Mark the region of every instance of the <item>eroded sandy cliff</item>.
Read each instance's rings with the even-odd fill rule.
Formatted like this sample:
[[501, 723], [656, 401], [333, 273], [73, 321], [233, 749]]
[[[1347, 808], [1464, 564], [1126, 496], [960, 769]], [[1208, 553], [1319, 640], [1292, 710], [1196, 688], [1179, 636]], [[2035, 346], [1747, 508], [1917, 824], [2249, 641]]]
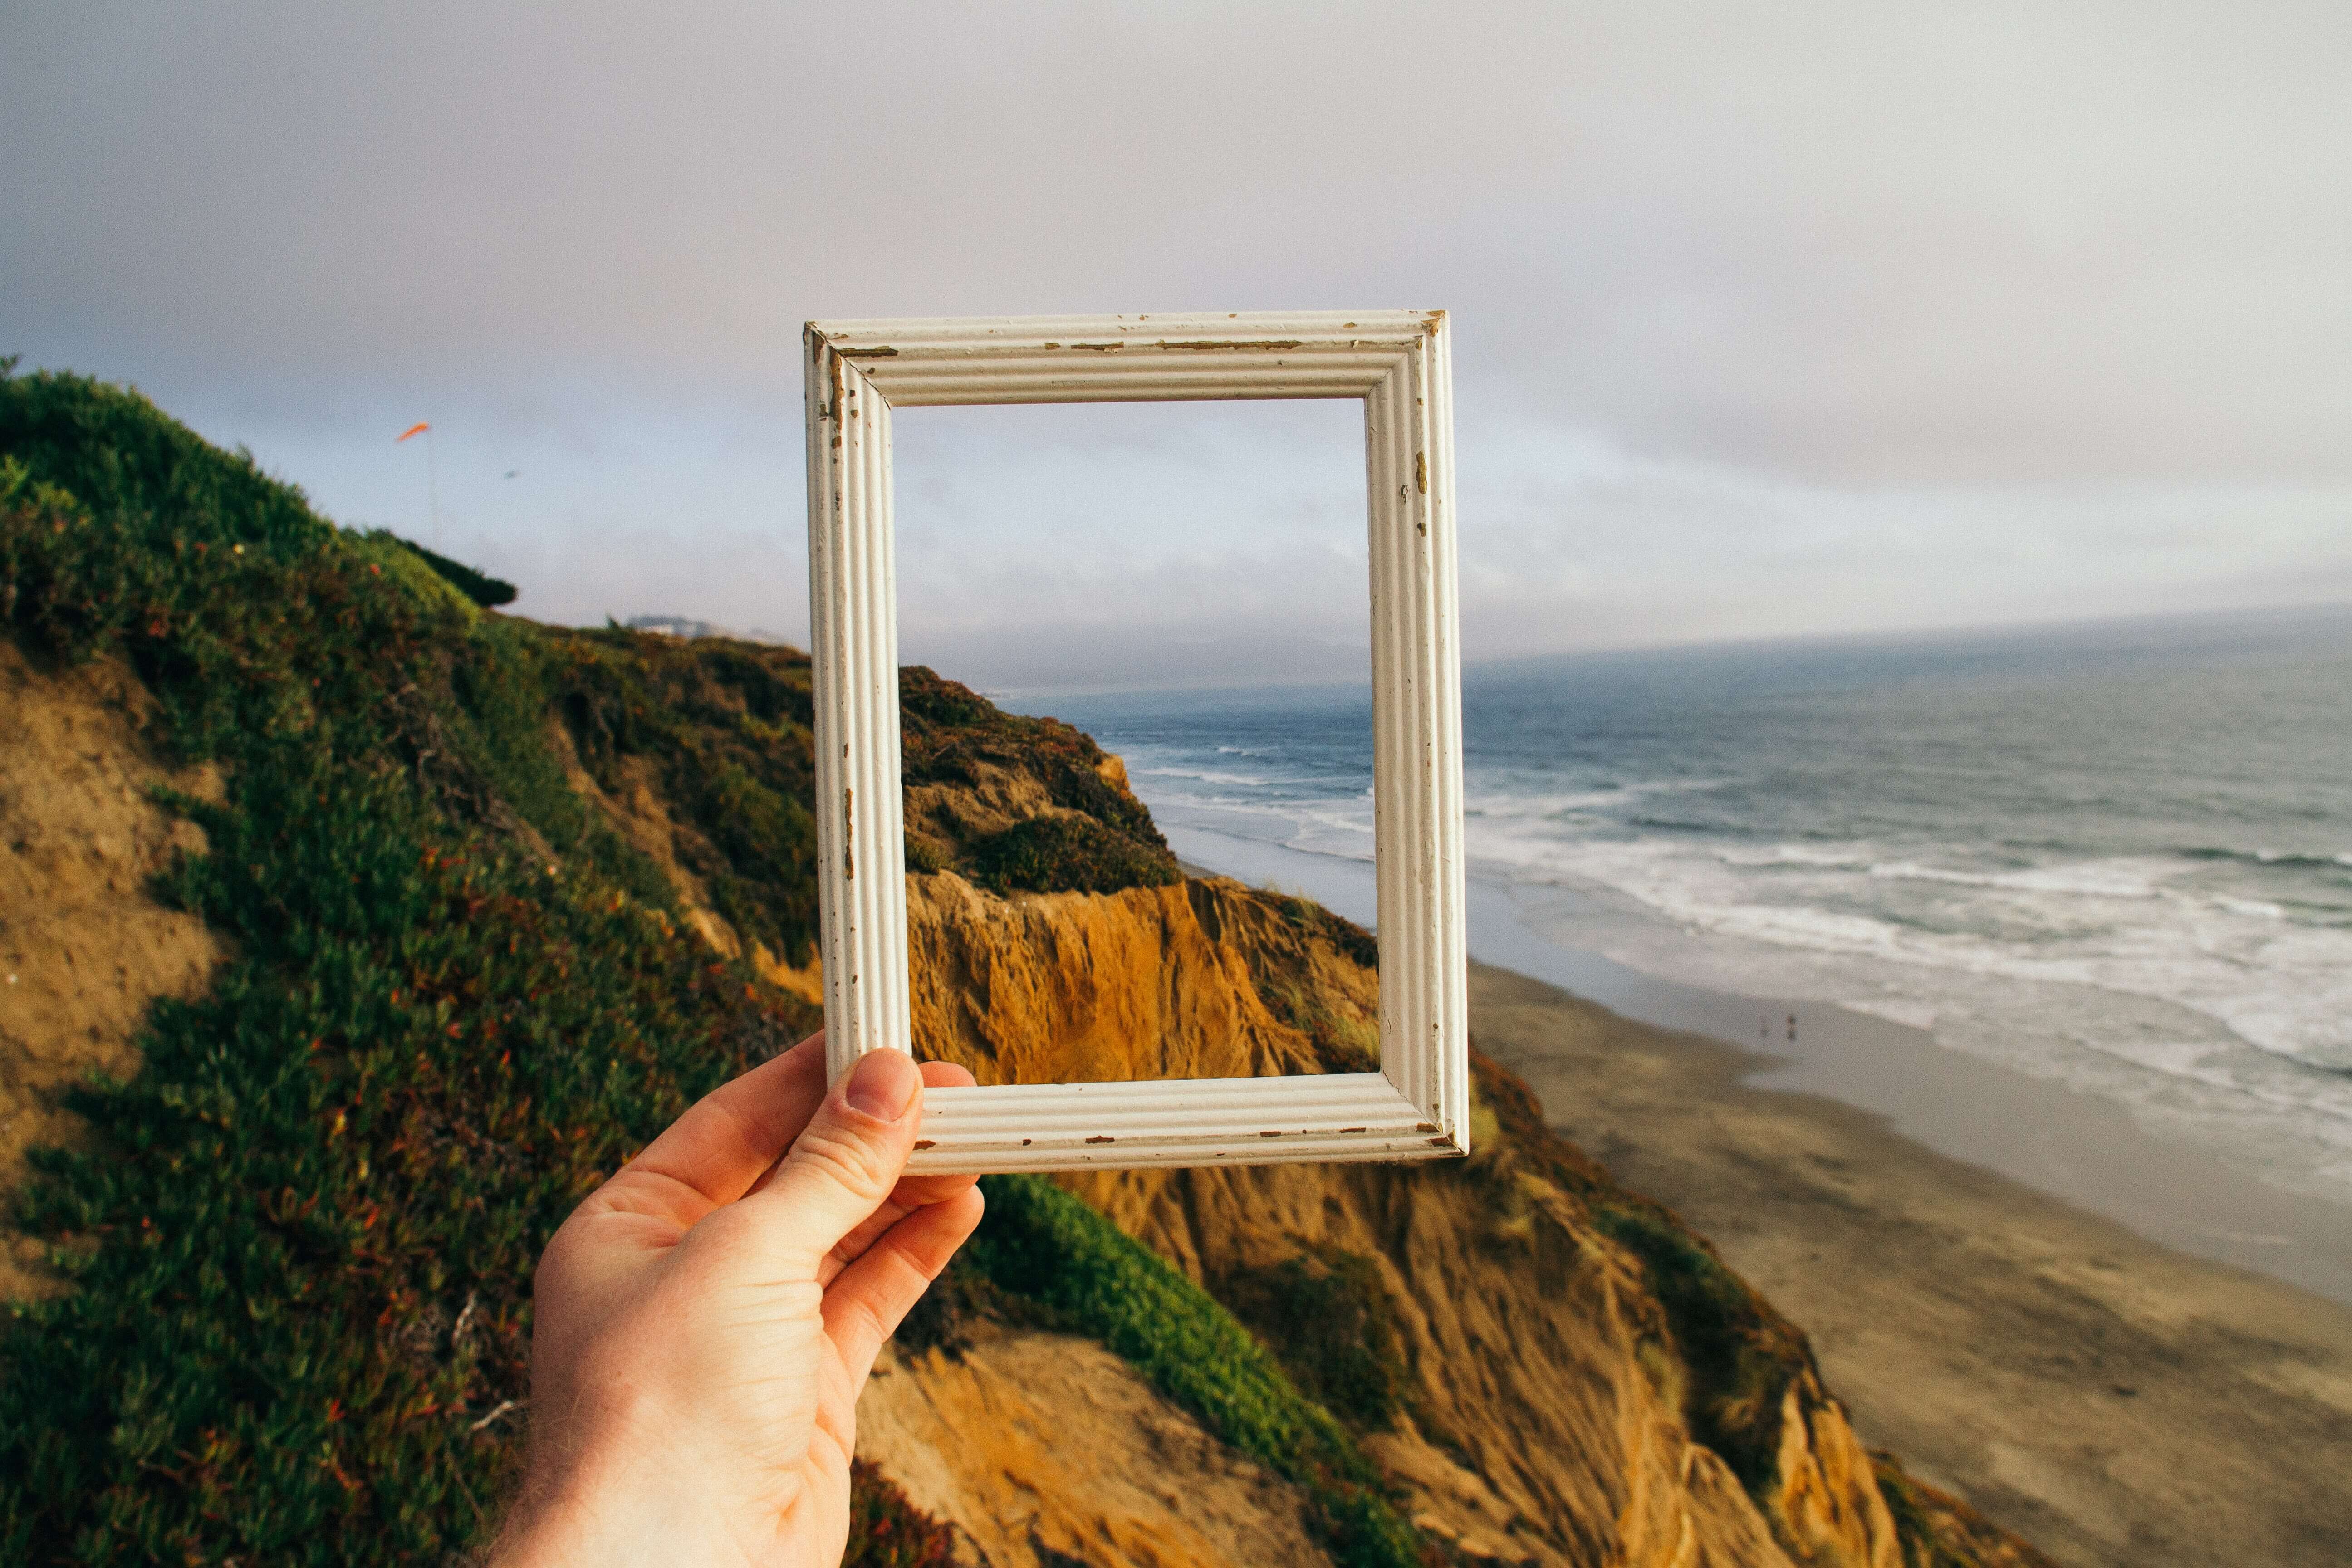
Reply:
[[[1768, 1409], [1748, 1413], [1748, 1486], [1727, 1457], [1694, 1438], [1685, 1405], [1706, 1367], [1693, 1365], [1641, 1257], [1603, 1233], [1588, 1194], [1564, 1186], [1555, 1167], [1574, 1152], [1552, 1146], [1526, 1106], [1506, 1122], [1491, 1102], [1499, 1079], [1489, 1068], [1470, 1162], [1433, 1167], [1294, 1166], [1238, 1170], [1106, 1173], [1072, 1181], [1072, 1189], [1213, 1291], [1297, 1262], [1319, 1270], [1342, 1258], [1370, 1262], [1402, 1375], [1399, 1409], [1366, 1445], [1411, 1497], [1414, 1521], [1468, 1557], [1549, 1563], [1898, 1564], [1895, 1529], [1865, 1455], [1796, 1340]], [[999, 1082], [1313, 1071], [1368, 1035], [1376, 980], [1319, 927], [1302, 929], [1286, 900], [1219, 879], [1108, 895], [1062, 894], [997, 900], [944, 874], [912, 880], [909, 921], [919, 1047]], [[969, 1505], [941, 1494], [932, 1504], [951, 1515]], [[1577, 1161], [1580, 1185], [1606, 1180]]]

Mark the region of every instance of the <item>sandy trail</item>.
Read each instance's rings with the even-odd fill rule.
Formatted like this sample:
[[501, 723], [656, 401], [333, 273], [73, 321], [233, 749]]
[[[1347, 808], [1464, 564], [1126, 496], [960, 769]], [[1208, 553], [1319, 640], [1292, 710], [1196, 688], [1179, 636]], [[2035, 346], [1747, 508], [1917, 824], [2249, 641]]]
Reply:
[[[148, 792], [158, 784], [205, 798], [219, 798], [221, 779], [209, 766], [169, 773], [155, 762], [141, 733], [153, 703], [125, 665], [106, 658], [58, 672], [38, 668], [11, 643], [0, 640], [0, 1216], [9, 1214], [32, 1145], [89, 1146], [87, 1126], [60, 1103], [64, 1090], [97, 1072], [128, 1077], [140, 1065], [132, 1037], [156, 997], [200, 995], [227, 949], [194, 914], [166, 908], [155, 899], [151, 879], [180, 853], [203, 847], [202, 832], [156, 804]], [[53, 1294], [61, 1285], [44, 1262], [48, 1247], [0, 1218], [0, 1300]]]

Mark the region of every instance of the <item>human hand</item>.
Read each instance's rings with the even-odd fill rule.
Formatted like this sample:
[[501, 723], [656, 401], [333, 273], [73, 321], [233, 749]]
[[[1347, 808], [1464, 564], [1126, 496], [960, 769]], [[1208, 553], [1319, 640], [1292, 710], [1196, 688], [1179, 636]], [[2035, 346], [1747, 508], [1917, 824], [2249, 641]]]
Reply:
[[920, 1119], [920, 1088], [972, 1083], [964, 1068], [874, 1051], [827, 1093], [822, 1033], [708, 1095], [580, 1205], [550, 1241], [536, 1273], [529, 1454], [523, 1495], [489, 1559], [499, 1568], [625, 1563], [836, 1565], [845, 1550], [856, 1403], [881, 1344], [979, 1222], [983, 1204], [971, 1176], [901, 1177]]

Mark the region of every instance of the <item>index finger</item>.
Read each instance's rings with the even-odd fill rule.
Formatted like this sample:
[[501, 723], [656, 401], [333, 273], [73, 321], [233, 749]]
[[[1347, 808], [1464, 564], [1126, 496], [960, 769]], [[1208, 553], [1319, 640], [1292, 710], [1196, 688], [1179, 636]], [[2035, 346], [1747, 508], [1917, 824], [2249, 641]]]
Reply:
[[807, 1124], [826, 1093], [824, 1035], [822, 1029], [773, 1059], [730, 1080], [703, 1097], [582, 1205], [656, 1215], [687, 1229], [715, 1209], [740, 1199], [760, 1181]]

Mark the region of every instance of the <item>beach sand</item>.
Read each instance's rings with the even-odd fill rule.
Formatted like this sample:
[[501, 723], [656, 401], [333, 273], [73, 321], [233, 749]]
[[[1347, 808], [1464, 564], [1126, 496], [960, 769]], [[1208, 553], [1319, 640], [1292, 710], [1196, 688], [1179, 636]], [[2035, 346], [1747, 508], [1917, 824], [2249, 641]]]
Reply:
[[1554, 1123], [1632, 1186], [1675, 1207], [1811, 1339], [1824, 1373], [1867, 1442], [1894, 1449], [1914, 1473], [1958, 1493], [2063, 1563], [2142, 1568], [2352, 1564], [2352, 1308], [2277, 1279], [2177, 1252], [2050, 1195], [1898, 1136], [1884, 1118], [1824, 1098], [1745, 1084], [1769, 1059], [1712, 1039], [1638, 1024], [1517, 973], [1474, 964], [1471, 1014], [1475, 1045], [1529, 1081]]

